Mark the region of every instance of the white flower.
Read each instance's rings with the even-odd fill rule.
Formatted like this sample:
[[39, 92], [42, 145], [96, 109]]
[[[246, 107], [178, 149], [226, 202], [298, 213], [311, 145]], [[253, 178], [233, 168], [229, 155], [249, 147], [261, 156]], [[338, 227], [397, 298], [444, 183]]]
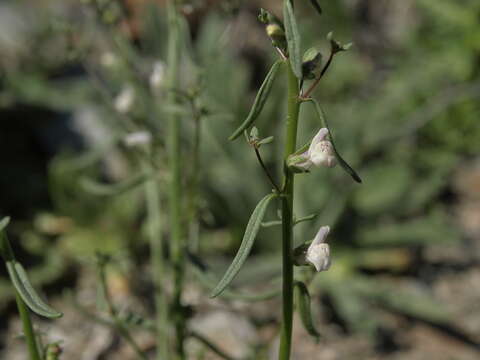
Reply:
[[135, 94], [134, 90], [131, 86], [127, 86], [122, 89], [122, 91], [117, 96], [114, 101], [114, 106], [116, 110], [120, 113], [127, 113], [131, 108], [134, 102], [135, 98]]
[[150, 87], [153, 89], [159, 89], [162, 85], [164, 81], [165, 75], [165, 64], [161, 61], [155, 61], [153, 65], [153, 69], [149, 79]]
[[317, 233], [313, 241], [308, 248], [306, 256], [306, 260], [314, 266], [318, 272], [328, 270], [331, 264], [329, 245], [324, 242], [330, 230], [330, 226], [322, 226]]
[[114, 53], [108, 51], [103, 53], [102, 53], [100, 57], [100, 62], [104, 67], [109, 68], [113, 67], [114, 66], [118, 63], [118, 59]]
[[151, 135], [149, 132], [145, 131], [137, 131], [139, 132], [134, 132], [127, 135], [123, 140], [124, 144], [128, 147], [132, 147], [141, 145], [145, 145], [151, 142]]
[[334, 150], [332, 144], [327, 138], [329, 132], [327, 128], [321, 128], [312, 140], [312, 141], [307, 152], [300, 155], [306, 160], [296, 166], [308, 171], [312, 165], [319, 166], [334, 167], [337, 163]]

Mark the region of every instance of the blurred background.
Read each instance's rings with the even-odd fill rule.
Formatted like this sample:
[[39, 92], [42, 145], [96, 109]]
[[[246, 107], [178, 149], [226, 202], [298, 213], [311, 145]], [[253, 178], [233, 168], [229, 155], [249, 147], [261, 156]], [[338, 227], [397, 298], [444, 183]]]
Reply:
[[[259, 199], [271, 190], [250, 148], [243, 139], [231, 143], [226, 139], [247, 115], [256, 92], [276, 55], [257, 16], [261, 7], [281, 16], [281, 0], [195, 0], [183, 2], [185, 47], [182, 59], [182, 88], [193, 95], [192, 108], [166, 109], [162, 104], [167, 30], [163, 0], [115, 0], [0, 1], [0, 215], [13, 218], [8, 233], [18, 258], [24, 263], [34, 284], [65, 317], [55, 321], [35, 320], [46, 341], [62, 341], [65, 359], [134, 359], [134, 355], [110, 328], [98, 320], [96, 252], [108, 254], [113, 261], [108, 273], [108, 287], [125, 316], [135, 317], [137, 324], [152, 318], [152, 294], [143, 192], [135, 186], [140, 167], [137, 156], [122, 140], [131, 131], [148, 131], [160, 150], [157, 161], [161, 179], [167, 177], [163, 148], [165, 111], [182, 113], [184, 171], [198, 174], [198, 225], [189, 238], [192, 248], [219, 278], [239, 246], [246, 222]], [[328, 55], [327, 33], [333, 30], [338, 41], [355, 43], [350, 51], [338, 55], [315, 94], [325, 109], [340, 153], [360, 173], [364, 184], [356, 184], [338, 167], [297, 176], [295, 212], [298, 217], [316, 213], [315, 220], [294, 227], [297, 244], [313, 238], [320, 225], [331, 225], [332, 269], [317, 275], [311, 283], [314, 319], [322, 337], [317, 345], [295, 320], [293, 359], [478, 359], [480, 355], [480, 19], [479, 0], [323, 0], [323, 16], [316, 14], [305, 0], [295, 2], [304, 50], [314, 45]], [[256, 302], [208, 298], [208, 291], [189, 272], [184, 300], [195, 309], [190, 325], [237, 358], [271, 359], [276, 342], [280, 303], [278, 298]], [[262, 292], [279, 284], [281, 235], [277, 226], [262, 229], [249, 260], [233, 285], [238, 291]], [[284, 75], [279, 78], [257, 125], [262, 136], [275, 135], [275, 141], [261, 150], [268, 167], [278, 179], [281, 173], [282, 137], [285, 116]], [[24, 360], [26, 355], [10, 283], [3, 265], [0, 271], [0, 358]], [[302, 108], [298, 142], [303, 145], [321, 127], [308, 104]], [[187, 344], [192, 359], [216, 359], [215, 355], [195, 343]], [[140, 326], [134, 335], [144, 349], [154, 348], [154, 337]], [[201, 140], [198, 148], [192, 145], [194, 121], [201, 121]], [[168, 242], [168, 222], [162, 218], [162, 225]], [[267, 221], [278, 220], [275, 210], [270, 211]], [[201, 167], [190, 166], [197, 153]]]

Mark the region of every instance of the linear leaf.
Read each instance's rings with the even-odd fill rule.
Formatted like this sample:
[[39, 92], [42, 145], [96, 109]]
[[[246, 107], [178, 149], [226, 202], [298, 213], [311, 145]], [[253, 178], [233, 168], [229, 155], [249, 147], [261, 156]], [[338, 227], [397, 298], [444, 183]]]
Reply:
[[311, 312], [311, 302], [309, 293], [308, 289], [304, 283], [299, 281], [295, 281], [294, 285], [295, 289], [295, 298], [299, 313], [304, 327], [308, 333], [312, 336], [318, 341], [320, 336], [314, 325]]
[[308, 100], [314, 104], [316, 112], [321, 122], [323, 127], [327, 128], [329, 131], [329, 137], [337, 160], [343, 169], [358, 183], [362, 183], [361, 179], [355, 170], [342, 158], [338, 152], [334, 143], [333, 137], [327, 122], [326, 117], [319, 103], [314, 99], [312, 98]]
[[238, 273], [250, 252], [257, 234], [259, 230], [267, 208], [271, 200], [276, 197], [276, 194], [269, 194], [260, 201], [254, 210], [250, 218], [240, 247], [235, 257], [223, 277], [211, 293], [212, 298], [217, 296], [222, 293], [224, 289], [228, 286], [233, 279]]
[[274, 80], [282, 62], [283, 61], [279, 60], [274, 63], [269, 71], [266, 76], [257, 94], [252, 107], [247, 117], [243, 123], [235, 131], [229, 138], [230, 141], [234, 140], [240, 136], [243, 132], [253, 124], [260, 114], [267, 100], [271, 90]]
[[283, 9], [285, 25], [285, 32], [287, 41], [288, 51], [290, 61], [293, 72], [298, 79], [301, 79], [302, 75], [302, 61], [301, 50], [300, 37], [298, 29], [291, 2], [288, 0], [284, 0], [284, 5]]
[[[281, 289], [274, 289], [266, 291], [262, 293], [250, 293], [233, 291], [226, 289], [222, 292], [221, 297], [226, 299], [239, 300], [250, 302], [263, 301], [271, 299], [277, 297], [281, 293]], [[213, 274], [208, 271], [203, 269], [198, 265], [198, 264], [192, 263], [192, 267], [193, 273], [201, 284], [205, 287], [211, 289], [216, 285], [216, 281], [214, 279]]]
[[5, 233], [3, 231], [7, 224], [8, 224], [9, 218], [4, 218], [0, 223], [0, 254], [4, 259], [10, 279], [13, 285], [21, 298], [32, 311], [47, 318], [56, 318], [62, 316], [63, 314], [55, 310], [48, 305], [41, 299], [32, 286], [22, 265], [15, 260], [13, 251]]
[[62, 316], [63, 314], [52, 308], [41, 299], [32, 286], [22, 265], [14, 260], [6, 261], [7, 270], [11, 280], [15, 288], [26, 305], [34, 312], [39, 315], [49, 318], [57, 318]]

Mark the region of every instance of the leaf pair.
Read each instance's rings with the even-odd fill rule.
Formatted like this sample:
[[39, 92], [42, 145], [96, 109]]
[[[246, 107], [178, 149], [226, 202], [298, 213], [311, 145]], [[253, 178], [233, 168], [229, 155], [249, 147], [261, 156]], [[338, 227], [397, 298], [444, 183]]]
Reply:
[[5, 262], [10, 279], [20, 297], [30, 309], [37, 314], [49, 318], [57, 318], [62, 316], [63, 314], [57, 311], [44, 302], [36, 292], [29, 280], [26, 272], [22, 265], [15, 260], [13, 252], [4, 230], [9, 222], [9, 217], [0, 220], [0, 252]]
[[264, 197], [257, 205], [250, 218], [245, 231], [241, 245], [234, 259], [221, 280], [213, 290], [210, 296], [213, 298], [221, 294], [234, 278], [237, 275], [248, 256], [254, 243], [269, 204], [278, 194], [269, 194]]
[[240, 136], [243, 132], [251, 126], [261, 113], [271, 91], [271, 89], [277, 73], [283, 61], [277, 60], [272, 66], [264, 80], [257, 94], [253, 105], [246, 119], [240, 126], [229, 138], [230, 141], [234, 140]]
[[340, 165], [356, 182], [360, 183], [363, 182], [355, 170], [342, 158], [338, 152], [334, 143], [333, 137], [327, 122], [326, 117], [319, 103], [315, 99], [311, 98], [306, 101], [314, 104], [317, 115], [320, 120], [323, 127], [328, 129], [329, 133], [329, 138], [333, 148], [336, 158]]

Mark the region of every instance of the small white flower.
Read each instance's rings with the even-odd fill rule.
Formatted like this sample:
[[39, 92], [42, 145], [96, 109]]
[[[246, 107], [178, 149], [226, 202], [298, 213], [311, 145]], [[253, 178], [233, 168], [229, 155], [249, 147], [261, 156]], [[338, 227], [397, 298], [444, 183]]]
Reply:
[[134, 132], [127, 135], [123, 140], [124, 144], [128, 147], [132, 147], [141, 145], [145, 145], [151, 142], [151, 135], [149, 132], [145, 131], [137, 131], [139, 132]]
[[330, 253], [329, 245], [325, 243], [326, 238], [330, 230], [330, 226], [322, 226], [319, 230], [314, 239], [308, 248], [306, 256], [306, 260], [314, 266], [318, 272], [328, 270], [331, 264]]
[[131, 86], [127, 86], [122, 89], [122, 90], [117, 96], [114, 101], [114, 106], [116, 110], [120, 113], [127, 113], [131, 108], [134, 102], [135, 98], [135, 94], [134, 90]]
[[150, 87], [153, 89], [157, 89], [161, 88], [162, 84], [164, 83], [165, 73], [165, 64], [161, 61], [154, 61], [152, 72], [149, 79]]
[[297, 165], [299, 167], [305, 170], [309, 170], [312, 165], [319, 166], [334, 167], [337, 163], [334, 150], [332, 144], [327, 138], [329, 132], [327, 128], [321, 128], [312, 140], [312, 141], [307, 152], [303, 153], [301, 156], [305, 158], [305, 161]]
[[100, 62], [104, 67], [109, 68], [114, 66], [118, 63], [118, 59], [114, 53], [108, 51], [103, 53], [102, 53], [100, 57]]

